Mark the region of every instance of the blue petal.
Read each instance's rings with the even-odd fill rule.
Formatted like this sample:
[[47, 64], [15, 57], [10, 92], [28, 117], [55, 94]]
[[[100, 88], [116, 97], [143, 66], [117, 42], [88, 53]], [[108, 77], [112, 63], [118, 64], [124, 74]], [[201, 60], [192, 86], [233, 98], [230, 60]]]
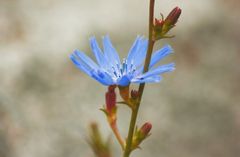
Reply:
[[121, 64], [120, 61], [119, 56], [117, 52], [113, 46], [110, 40], [109, 36], [105, 36], [104, 38], [103, 36], [103, 42], [104, 54], [105, 56], [112, 65], [112, 66], [116, 67], [116, 63], [120, 65]]
[[90, 45], [93, 53], [100, 67], [104, 67], [107, 68], [107, 65], [108, 63], [100, 48], [99, 47], [95, 37], [92, 37], [90, 40]]
[[127, 59], [127, 63], [128, 65], [132, 63], [131, 62], [134, 57], [137, 53], [139, 48], [139, 45], [141, 38], [142, 37], [138, 36], [132, 46], [128, 54]]
[[160, 82], [162, 78], [161, 76], [154, 76], [145, 78], [138, 79], [138, 78], [131, 80], [132, 83], [153, 83]]
[[175, 68], [174, 69], [175, 64], [174, 63], [170, 63], [170, 64], [163, 65], [158, 67], [157, 68], [147, 72], [141, 75], [136, 77], [137, 78], [143, 79], [145, 78], [154, 76], [159, 75], [166, 72], [170, 72], [174, 70]]
[[73, 53], [71, 56], [70, 54], [70, 58], [73, 62], [80, 70], [84, 72], [88, 75], [91, 76], [90, 71], [91, 69], [86, 68], [76, 57], [75, 55], [74, 57]]
[[126, 75], [122, 77], [117, 81], [117, 83], [118, 85], [125, 86], [129, 85], [130, 81], [128, 77]]
[[105, 80], [107, 82], [111, 85], [112, 84], [114, 84], [113, 80], [113, 76], [110, 76], [112, 75], [104, 71], [100, 71], [99, 69], [98, 74], [98, 76]]
[[[83, 62], [77, 58], [78, 57], [72, 54], [71, 56], [70, 54], [70, 58], [77, 67], [88, 75], [104, 85], [108, 86], [109, 85], [113, 84], [112, 77], [105, 72], [106, 73], [98, 72], [97, 74], [96, 70], [92, 69], [88, 66], [85, 64], [83, 64]], [[98, 71], [100, 71], [99, 69]]]
[[111, 82], [106, 79], [104, 73], [102, 77], [100, 73], [95, 71], [91, 71], [91, 77], [93, 78], [104, 85], [108, 86], [113, 84], [111, 83], [113, 82]]
[[99, 66], [93, 61], [91, 60], [93, 59], [91, 59], [82, 52], [81, 52], [77, 50], [75, 50], [74, 53], [81, 61], [81, 62], [90, 68], [95, 70], [99, 69]]
[[173, 52], [173, 50], [170, 45], [167, 45], [165, 46], [161, 49], [155, 52], [152, 56], [151, 61], [149, 67], [149, 69], [152, 67], [158, 62], [162, 59], [167, 56]]
[[108, 82], [107, 82], [98, 76], [94, 74], [92, 74], [92, 78], [93, 78], [102, 84], [106, 86], [109, 86]]
[[[149, 64], [149, 69], [150, 69], [158, 62], [162, 59], [167, 56], [173, 52], [173, 50], [170, 45], [167, 45], [165, 46], [161, 49], [157, 51], [152, 55], [150, 65]], [[137, 75], [143, 72], [144, 66], [142, 65], [143, 66], [139, 67], [135, 73]]]
[[137, 52], [134, 57], [133, 60], [134, 60], [133, 64], [137, 67], [142, 64], [143, 64], [143, 62], [146, 56], [148, 45], [148, 40], [146, 39], [142, 39], [139, 44]]

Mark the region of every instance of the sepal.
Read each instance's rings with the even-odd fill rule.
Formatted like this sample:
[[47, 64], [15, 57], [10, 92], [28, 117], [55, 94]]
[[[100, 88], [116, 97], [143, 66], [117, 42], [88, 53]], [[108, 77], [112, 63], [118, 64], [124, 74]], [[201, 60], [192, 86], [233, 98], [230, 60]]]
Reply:
[[120, 94], [120, 95], [125, 102], [128, 102], [129, 100], [129, 85], [127, 86], [118, 86]]

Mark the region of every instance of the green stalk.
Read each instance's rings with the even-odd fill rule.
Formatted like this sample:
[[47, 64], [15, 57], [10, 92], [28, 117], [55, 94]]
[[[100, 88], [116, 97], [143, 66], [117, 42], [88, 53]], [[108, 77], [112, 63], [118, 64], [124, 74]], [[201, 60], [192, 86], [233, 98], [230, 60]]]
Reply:
[[[144, 89], [145, 83], [141, 83], [143, 84], [140, 84], [138, 92], [139, 92], [139, 97], [137, 103], [136, 102], [135, 107], [132, 108], [132, 111], [130, 123], [127, 140], [126, 142], [126, 146], [125, 148], [123, 157], [129, 157], [132, 150], [132, 140], [136, 123], [138, 112], [140, 105]], [[144, 67], [144, 72], [147, 72], [148, 70], [151, 59], [151, 55], [152, 55], [153, 48], [155, 41], [153, 41], [152, 36], [153, 30], [154, 6], [155, 0], [150, 0], [149, 15], [149, 37], [148, 48], [146, 57]]]

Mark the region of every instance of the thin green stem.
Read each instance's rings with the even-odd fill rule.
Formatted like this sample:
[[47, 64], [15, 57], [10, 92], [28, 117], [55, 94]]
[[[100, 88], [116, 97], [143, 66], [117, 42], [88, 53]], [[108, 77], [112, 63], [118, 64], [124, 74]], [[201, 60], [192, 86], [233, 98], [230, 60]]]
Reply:
[[[130, 123], [127, 140], [125, 149], [123, 157], [129, 157], [132, 150], [132, 140], [136, 123], [138, 112], [144, 89], [145, 84], [143, 83], [144, 84], [140, 84], [138, 92], [139, 92], [139, 97], [137, 103], [133, 109], [132, 107], [132, 111]], [[153, 28], [154, 9], [154, 6], [155, 0], [150, 0], [149, 15], [149, 37], [148, 48], [146, 57], [144, 67], [144, 72], [147, 72], [148, 70], [149, 65], [151, 60], [151, 57], [153, 49], [154, 43], [155, 43], [152, 38]]]

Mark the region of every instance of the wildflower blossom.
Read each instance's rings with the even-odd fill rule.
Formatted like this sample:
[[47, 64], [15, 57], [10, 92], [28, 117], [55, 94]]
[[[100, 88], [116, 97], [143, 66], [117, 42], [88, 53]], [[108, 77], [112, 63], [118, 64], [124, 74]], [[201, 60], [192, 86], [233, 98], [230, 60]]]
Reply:
[[118, 54], [111, 42], [109, 36], [103, 36], [103, 51], [100, 49], [96, 40], [94, 37], [90, 39], [90, 45], [93, 53], [96, 59], [97, 63], [96, 63], [90, 58], [82, 52], [76, 49], [70, 56], [71, 59], [76, 66], [82, 71], [102, 84], [108, 86], [112, 85], [127, 86], [131, 83], [150, 83], [159, 82], [161, 79], [161, 74], [167, 72], [174, 71], [174, 63], [167, 64], [156, 67], [153, 66], [162, 59], [171, 53], [172, 53], [172, 49], [169, 45], [165, 46], [161, 49], [153, 53], [151, 61], [149, 67], [149, 71], [143, 74], [143, 66], [147, 50], [148, 44], [148, 40], [141, 37], [137, 37], [128, 54], [127, 58], [124, 58], [122, 62], [121, 62]]

